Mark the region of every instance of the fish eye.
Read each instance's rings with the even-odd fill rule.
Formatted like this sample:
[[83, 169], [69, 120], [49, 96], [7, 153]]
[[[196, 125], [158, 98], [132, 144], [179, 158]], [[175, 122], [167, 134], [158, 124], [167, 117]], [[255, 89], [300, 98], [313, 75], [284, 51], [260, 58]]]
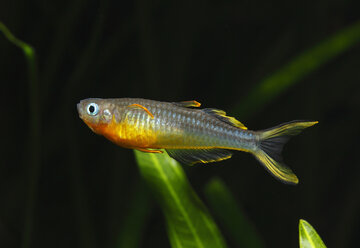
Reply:
[[99, 110], [99, 108], [97, 104], [95, 103], [90, 103], [87, 107], [87, 113], [90, 115], [94, 116], [98, 114]]

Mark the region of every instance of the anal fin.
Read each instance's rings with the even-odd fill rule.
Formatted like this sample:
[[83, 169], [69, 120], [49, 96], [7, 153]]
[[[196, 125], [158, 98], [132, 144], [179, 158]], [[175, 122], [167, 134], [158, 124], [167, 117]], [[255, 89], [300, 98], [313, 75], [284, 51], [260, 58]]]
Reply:
[[232, 154], [230, 151], [223, 149], [219, 149], [213, 148], [215, 149], [166, 149], [166, 150], [170, 157], [174, 158], [174, 159], [183, 164], [190, 165], [192, 165], [198, 163], [206, 163], [215, 162], [231, 158]]

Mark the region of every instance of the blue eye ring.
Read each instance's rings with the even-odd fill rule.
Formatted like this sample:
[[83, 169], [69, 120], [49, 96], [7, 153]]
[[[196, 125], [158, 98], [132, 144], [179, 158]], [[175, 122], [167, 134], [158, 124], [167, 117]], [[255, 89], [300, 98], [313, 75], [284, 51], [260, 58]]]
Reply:
[[87, 113], [92, 116], [94, 116], [98, 114], [99, 110], [99, 106], [95, 103], [90, 103], [89, 105], [88, 103], [87, 109]]

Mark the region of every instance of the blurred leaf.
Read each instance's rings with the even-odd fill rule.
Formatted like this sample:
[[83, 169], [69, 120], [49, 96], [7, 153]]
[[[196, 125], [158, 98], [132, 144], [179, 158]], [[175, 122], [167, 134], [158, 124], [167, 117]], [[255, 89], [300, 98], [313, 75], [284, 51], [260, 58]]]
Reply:
[[277, 71], [263, 80], [253, 88], [247, 96], [234, 109], [234, 114], [241, 116], [244, 118], [257, 111], [274, 98], [302, 79], [322, 66], [332, 59], [346, 51], [359, 42], [360, 38], [360, 22], [357, 22], [351, 26], [340, 31], [334, 35], [302, 53]]
[[205, 185], [205, 195], [207, 198], [211, 208], [216, 216], [220, 220], [223, 227], [229, 235], [233, 239], [235, 244], [239, 247], [246, 247], [259, 248], [264, 247], [263, 241], [256, 231], [254, 226], [247, 218], [243, 210], [234, 198], [232, 194], [223, 181], [219, 178], [213, 178], [210, 182]]
[[31, 46], [24, 42], [16, 38], [5, 25], [1, 22], [0, 23], [0, 31], [2, 31], [6, 38], [12, 43], [22, 49], [25, 55], [28, 60], [33, 62], [34, 60], [35, 53], [33, 48]]
[[133, 194], [129, 203], [129, 209], [126, 213], [124, 218], [122, 227], [119, 229], [120, 231], [117, 238], [116, 248], [131, 248], [140, 247], [143, 234], [144, 227], [147, 221], [153, 205], [149, 198], [150, 193], [145, 184], [142, 180], [137, 180], [134, 184]]
[[162, 208], [167, 224], [167, 229], [172, 247], [226, 247], [224, 240], [208, 211], [204, 205], [195, 193], [190, 185], [184, 172], [180, 164], [165, 154], [146, 153], [135, 151], [136, 159], [142, 175], [155, 194]]
[[299, 224], [299, 240], [300, 248], [326, 248], [326, 247], [322, 240], [315, 230], [307, 221], [300, 219]]
[[39, 89], [37, 71], [35, 51], [30, 45], [16, 38], [4, 24], [0, 21], [0, 30], [11, 43], [19, 47], [23, 52], [27, 61], [28, 66], [29, 94], [30, 117], [29, 128], [29, 142], [27, 147], [29, 156], [29, 163], [28, 168], [29, 172], [28, 177], [28, 190], [25, 222], [22, 243], [22, 247], [31, 247], [31, 236], [33, 228], [35, 207], [38, 196], [38, 181], [40, 166], [40, 132], [41, 128], [40, 123]]

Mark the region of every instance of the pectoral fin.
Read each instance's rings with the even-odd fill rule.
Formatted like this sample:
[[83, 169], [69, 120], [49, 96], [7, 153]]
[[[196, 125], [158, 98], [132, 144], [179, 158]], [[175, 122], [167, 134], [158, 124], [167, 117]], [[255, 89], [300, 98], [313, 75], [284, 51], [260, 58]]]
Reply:
[[134, 108], [138, 108], [143, 110], [148, 113], [151, 117], [153, 120], [154, 116], [147, 108], [142, 105], [138, 104], [132, 104], [126, 107]]
[[215, 162], [231, 158], [232, 154], [230, 151], [222, 149], [166, 149], [166, 150], [170, 157], [174, 158], [174, 159], [183, 164], [192, 165], [198, 163], [206, 163]]

